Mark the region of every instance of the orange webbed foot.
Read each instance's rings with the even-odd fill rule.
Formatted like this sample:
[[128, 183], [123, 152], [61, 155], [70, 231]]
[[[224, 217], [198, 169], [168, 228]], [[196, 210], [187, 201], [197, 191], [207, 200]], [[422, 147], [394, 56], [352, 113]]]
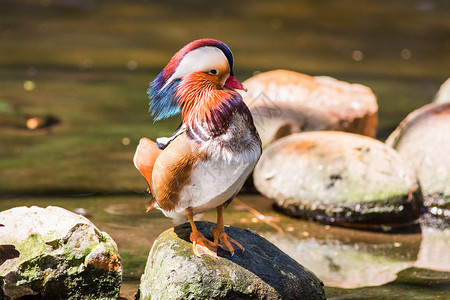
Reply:
[[193, 244], [193, 250], [194, 254], [198, 257], [200, 257], [203, 255], [207, 255], [216, 259], [218, 258], [217, 255], [217, 246], [212, 242], [207, 239], [198, 231], [193, 231], [190, 236], [190, 239]]
[[243, 246], [238, 242], [235, 240], [231, 238], [225, 233], [223, 217], [223, 211], [224, 207], [225, 206], [221, 205], [217, 207], [217, 225], [212, 227], [212, 231], [214, 239], [214, 244], [231, 253], [231, 255], [234, 255], [234, 250], [240, 249], [243, 251], [245, 250]]
[[238, 249], [245, 250], [243, 246], [238, 242], [227, 235], [224, 230], [219, 228], [218, 226], [215, 226], [211, 228], [214, 238], [214, 244], [231, 253], [232, 257], [234, 255], [234, 251]]

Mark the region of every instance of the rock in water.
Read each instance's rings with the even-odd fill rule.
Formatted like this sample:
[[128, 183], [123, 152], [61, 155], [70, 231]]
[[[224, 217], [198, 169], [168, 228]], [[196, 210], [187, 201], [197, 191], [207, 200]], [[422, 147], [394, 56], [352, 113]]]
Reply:
[[425, 206], [430, 207], [430, 212], [445, 219], [450, 222], [450, 102], [444, 102], [440, 104], [434, 103], [426, 105], [409, 114], [389, 137], [386, 141], [386, 144], [396, 149], [405, 160], [412, 164], [415, 169], [420, 182], [424, 197]]
[[49, 206], [45, 208], [34, 207], [17, 207], [0, 213], [0, 223], [4, 224], [0, 238], [0, 244], [13, 244], [21, 255], [17, 258], [8, 260], [0, 266], [0, 275], [4, 284], [3, 288], [5, 295], [14, 299], [29, 295], [36, 295], [45, 299], [114, 299], [118, 298], [121, 283], [122, 269], [116, 244], [108, 234], [99, 231], [87, 218], [68, 211], [62, 208]]
[[273, 200], [279, 209], [289, 215], [329, 223], [354, 227], [366, 227], [376, 229], [389, 228], [395, 226], [403, 226], [417, 219], [421, 212], [422, 203], [421, 192], [413, 169], [393, 149], [374, 139], [350, 133], [327, 131], [297, 133], [281, 139], [268, 146], [264, 151], [254, 171], [254, 182], [257, 189], [264, 195]]
[[358, 84], [352, 84], [329, 77], [322, 76], [314, 77], [292, 71], [282, 70], [275, 70], [259, 74], [245, 81], [245, 85], [248, 89], [247, 93], [243, 94], [244, 100], [251, 110], [255, 123], [262, 140], [264, 146], [275, 140], [293, 133], [305, 131], [332, 130], [351, 132], [374, 137], [376, 133], [378, 105], [375, 96], [369, 87]]
[[449, 78], [442, 84], [440, 88], [433, 101], [433, 102], [438, 103], [450, 102], [450, 78]]
[[[276, 299], [326, 299], [321, 281], [310, 271], [303, 267], [275, 246], [262, 237], [251, 231], [233, 227], [227, 227], [225, 232], [245, 246], [246, 251], [237, 250], [233, 256], [219, 248], [219, 259], [214, 259], [208, 256], [196, 257], [192, 251], [192, 243], [188, 241], [192, 229], [187, 223], [165, 231], [159, 236], [151, 249], [144, 274], [141, 279], [140, 290], [140, 299]], [[216, 224], [209, 222], [196, 222], [197, 227], [208, 239], [212, 240], [211, 227]]]

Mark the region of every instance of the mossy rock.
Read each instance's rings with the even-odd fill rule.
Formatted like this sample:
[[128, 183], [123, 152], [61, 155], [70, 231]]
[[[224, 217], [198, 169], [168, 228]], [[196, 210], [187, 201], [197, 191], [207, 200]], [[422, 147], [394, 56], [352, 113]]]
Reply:
[[352, 227], [376, 229], [386, 229], [405, 226], [413, 223], [420, 215], [423, 206], [420, 187], [413, 169], [391, 148], [372, 138], [355, 134], [333, 131], [317, 131], [293, 134], [278, 140], [265, 148], [253, 174], [255, 186], [263, 195], [273, 200], [277, 209], [289, 215], [320, 222]]
[[105, 233], [100, 231], [85, 217], [73, 213], [62, 208], [50, 206], [46, 208], [32, 207], [20, 207], [0, 212], [0, 222], [5, 225], [0, 236], [0, 243], [11, 244], [20, 252], [19, 257], [8, 260], [0, 266], [0, 275], [3, 279], [3, 293], [12, 299], [30, 295], [46, 299], [116, 299], [119, 295], [122, 276], [122, 269], [116, 243]]
[[411, 267], [406, 269], [405, 269], [398, 273], [396, 281], [402, 283], [419, 285], [432, 286], [438, 286], [440, 285], [450, 287], [450, 272], [439, 271], [421, 268]]
[[407, 161], [412, 165], [416, 172], [420, 182], [424, 197], [424, 204], [433, 215], [443, 218], [450, 225], [450, 133], [450, 102], [443, 102], [441, 103], [432, 103], [424, 106], [412, 112], [406, 117], [389, 137], [386, 141], [386, 144], [392, 147]]
[[[322, 283], [313, 273], [300, 265], [294, 260], [265, 239], [252, 231], [231, 227], [226, 227], [226, 233], [244, 245], [245, 251], [237, 250], [233, 256], [219, 248], [218, 260], [207, 256], [198, 257], [193, 254], [192, 244], [189, 240], [191, 229], [188, 223], [170, 229], [161, 234], [154, 243], [149, 255], [145, 271], [141, 279], [140, 290], [140, 299], [325, 299]], [[215, 224], [209, 222], [196, 222], [197, 227], [208, 239], [212, 239], [210, 228]]]

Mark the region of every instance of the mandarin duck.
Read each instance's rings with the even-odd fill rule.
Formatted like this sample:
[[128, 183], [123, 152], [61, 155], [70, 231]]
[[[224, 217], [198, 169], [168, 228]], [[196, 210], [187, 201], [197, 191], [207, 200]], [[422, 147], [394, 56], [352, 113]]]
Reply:
[[[233, 75], [233, 54], [225, 43], [212, 39], [200, 39], [190, 43], [177, 52], [167, 65], [149, 86], [148, 93], [150, 101], [149, 110], [156, 121], [177, 115], [181, 112], [182, 123], [170, 138], [158, 138], [155, 142], [145, 138], [141, 139], [134, 157], [134, 164], [146, 180], [153, 198], [147, 203], [147, 210], [157, 207], [167, 216], [173, 218], [176, 223], [182, 223], [188, 219], [192, 229], [190, 239], [193, 244], [193, 251], [196, 256], [208, 255], [217, 258], [217, 246], [231, 253], [238, 249], [244, 250], [241, 244], [228, 236], [224, 230], [223, 210], [232, 200], [240, 190], [259, 159], [261, 152], [261, 142], [249, 110], [237, 90], [247, 90]], [[192, 216], [217, 207], [217, 225], [212, 228], [214, 241], [207, 240], [197, 229]]]

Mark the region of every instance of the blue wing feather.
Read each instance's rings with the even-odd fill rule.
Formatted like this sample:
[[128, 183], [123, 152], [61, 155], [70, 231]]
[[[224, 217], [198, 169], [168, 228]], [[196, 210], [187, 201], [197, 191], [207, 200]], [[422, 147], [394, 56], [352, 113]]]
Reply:
[[155, 122], [161, 120], [172, 117], [181, 113], [181, 109], [178, 104], [176, 93], [177, 88], [181, 80], [178, 80], [171, 82], [165, 87], [163, 88], [164, 84], [163, 75], [161, 72], [154, 81], [150, 85], [147, 91], [150, 100], [149, 107], [149, 111], [152, 115]]

